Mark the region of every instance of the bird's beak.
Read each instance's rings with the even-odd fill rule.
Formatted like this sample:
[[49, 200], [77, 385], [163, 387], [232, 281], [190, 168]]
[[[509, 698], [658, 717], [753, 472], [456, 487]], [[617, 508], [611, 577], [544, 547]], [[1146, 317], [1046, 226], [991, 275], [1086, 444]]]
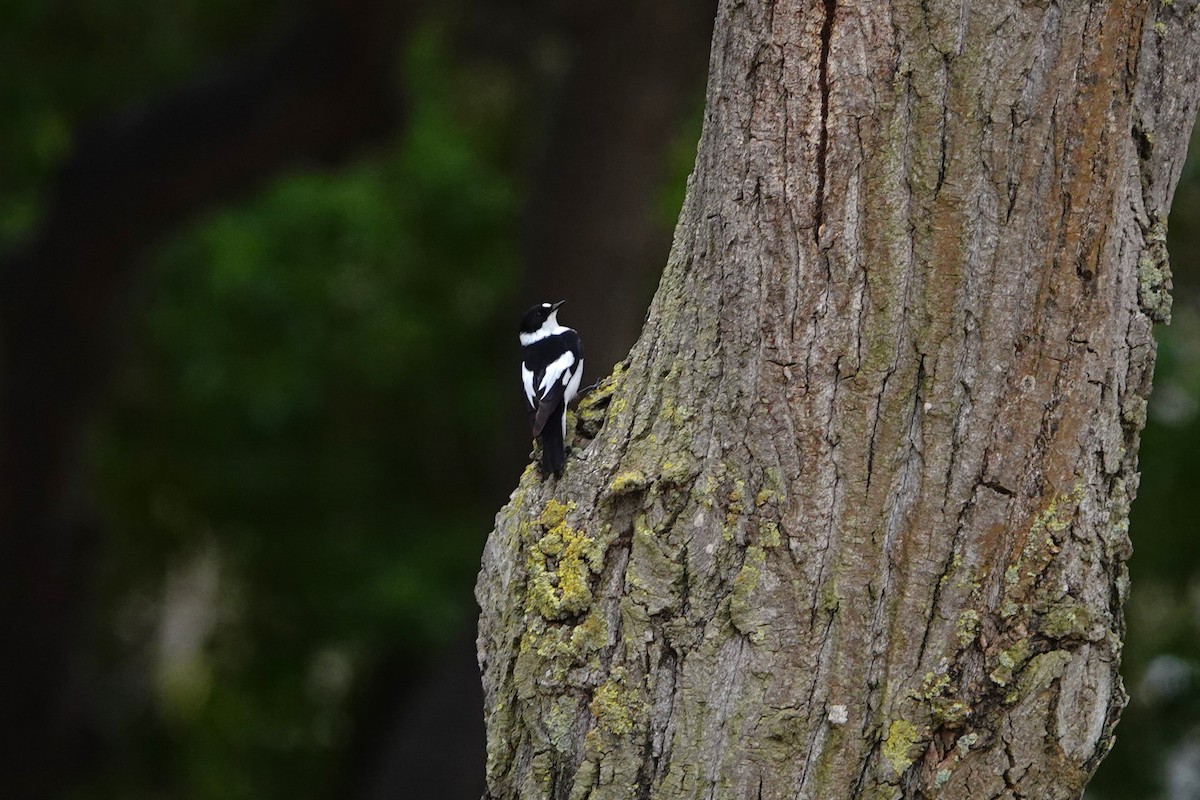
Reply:
[[552, 312], [557, 311], [559, 307], [563, 305], [567, 301], [563, 300], [552, 304], [551, 309]]

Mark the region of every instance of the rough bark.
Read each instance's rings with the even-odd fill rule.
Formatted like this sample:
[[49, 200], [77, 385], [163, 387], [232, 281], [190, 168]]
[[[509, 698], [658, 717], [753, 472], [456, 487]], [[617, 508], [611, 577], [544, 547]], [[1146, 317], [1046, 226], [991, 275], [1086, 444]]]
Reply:
[[647, 323], [625, 366], [581, 407], [575, 453], [562, 480], [543, 481], [528, 469], [490, 536], [476, 594], [482, 607], [479, 652], [487, 701], [489, 797], [501, 798], [1076, 797], [1109, 747], [1124, 695], [1118, 672], [1129, 547], [1126, 515], [1137, 485], [1136, 455], [1154, 358], [1151, 324], [1170, 315], [1164, 225], [1197, 103], [1197, 2], [996, 3], [725, 0], [717, 15], [704, 134], [668, 264]]

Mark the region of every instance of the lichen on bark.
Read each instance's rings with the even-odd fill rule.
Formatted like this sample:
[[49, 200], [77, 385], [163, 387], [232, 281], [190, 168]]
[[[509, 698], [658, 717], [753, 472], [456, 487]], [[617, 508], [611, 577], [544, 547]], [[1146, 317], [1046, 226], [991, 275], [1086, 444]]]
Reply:
[[482, 610], [479, 649], [487, 702], [489, 798], [512, 798], [1076, 797], [1109, 747], [1124, 695], [1118, 672], [1129, 545], [1127, 516], [1137, 486], [1136, 455], [1155, 352], [1151, 329], [1169, 310], [1169, 275], [1162, 231], [1197, 102], [1197, 2], [1057, 4], [728, 1], [721, 5], [714, 36], [705, 127], [670, 256], [641, 337], [624, 365], [581, 403], [571, 457], [561, 480], [526, 471], [489, 538], [476, 591]]

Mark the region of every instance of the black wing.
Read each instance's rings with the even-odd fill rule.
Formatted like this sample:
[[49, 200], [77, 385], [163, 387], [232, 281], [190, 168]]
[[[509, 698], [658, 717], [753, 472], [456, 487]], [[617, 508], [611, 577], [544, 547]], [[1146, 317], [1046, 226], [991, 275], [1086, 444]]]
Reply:
[[[529, 356], [523, 366], [523, 377], [533, 436], [539, 436], [547, 423], [563, 403], [565, 390], [571, 379], [581, 366], [579, 339], [573, 330], [568, 333], [531, 346]], [[535, 371], [528, 369], [529, 360], [536, 360], [546, 365]]]

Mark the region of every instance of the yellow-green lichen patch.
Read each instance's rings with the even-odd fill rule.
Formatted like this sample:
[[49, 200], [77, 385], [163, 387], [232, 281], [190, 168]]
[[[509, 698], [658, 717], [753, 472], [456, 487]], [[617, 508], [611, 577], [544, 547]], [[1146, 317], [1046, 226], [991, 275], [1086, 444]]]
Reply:
[[591, 602], [592, 596], [588, 578], [589, 576], [584, 563], [584, 550], [592, 541], [585, 537], [579, 536], [569, 543], [560, 560], [558, 572], [559, 576], [559, 587], [562, 592], [560, 606], [566, 613], [579, 613], [588, 608]]
[[1069, 652], [1062, 650], [1053, 650], [1033, 657], [1022, 672], [1016, 686], [1005, 698], [1005, 703], [1012, 704], [1024, 698], [1039, 692], [1061, 677], [1072, 657]]
[[1002, 599], [999, 610], [1002, 618], [1028, 615], [1033, 594], [1045, 573], [1060, 550], [1059, 541], [1072, 524], [1086, 488], [1082, 481], [1077, 481], [1070, 492], [1055, 495], [1033, 520], [1020, 550], [1005, 571], [1005, 595]]
[[660, 470], [660, 478], [663, 483], [675, 486], [683, 486], [689, 483], [696, 475], [697, 469], [689, 455], [685, 453], [678, 453], [663, 461]]
[[543, 716], [545, 727], [550, 742], [561, 754], [569, 754], [573, 743], [572, 733], [579, 710], [576, 698], [568, 695], [560, 695], [551, 702], [548, 712]]
[[[961, 554], [955, 551], [950, 562], [939, 579], [939, 590], [944, 588], [957, 573], [962, 563]], [[960, 577], [959, 581], [954, 584], [958, 588], [965, 588], [963, 579]]]
[[528, 576], [527, 607], [549, 620], [557, 620], [586, 611], [592, 600], [589, 574], [600, 571], [603, 559], [603, 548], [591, 537], [572, 528], [566, 521], [567, 514], [575, 508], [574, 503], [564, 504], [552, 498], [546, 505], [537, 522], [547, 530], [529, 550], [526, 564]]
[[781, 536], [778, 524], [774, 522], [765, 522], [760, 529], [760, 537], [763, 547], [768, 548], [773, 548], [778, 547], [781, 543]]
[[561, 607], [560, 598], [556, 592], [557, 574], [549, 572], [545, 569], [544, 562], [532, 557], [527, 565], [529, 577], [526, 601], [527, 608], [537, 612], [546, 619], [558, 619], [567, 615]]
[[737, 514], [741, 512], [742, 508], [742, 503], [745, 493], [745, 481], [741, 479], [737, 479], [734, 485], [734, 489], [730, 492], [729, 499], [729, 510], [733, 513]]
[[971, 708], [963, 701], [945, 697], [938, 697], [930, 701], [931, 714], [934, 721], [942, 725], [951, 726], [960, 725], [971, 713]]
[[533, 625], [521, 635], [514, 671], [515, 678], [523, 699], [527, 699], [537, 692], [543, 681], [548, 680], [557, 683], [565, 680], [569, 662], [560, 655], [563, 649], [562, 630], [559, 626], [553, 626], [548, 631], [544, 625]]
[[528, 691], [535, 692], [547, 681], [554, 685], [561, 685], [568, 681], [570, 670], [576, 667], [591, 669], [599, 668], [594, 656], [607, 645], [608, 629], [605, 619], [593, 609], [579, 624], [572, 627], [559, 624], [549, 624], [540, 617], [533, 618], [521, 637], [515, 670], [518, 686], [526, 687]]
[[723, 538], [727, 541], [733, 541], [743, 509], [743, 503], [745, 495], [745, 480], [737, 479], [728, 497], [728, 503], [726, 507], [725, 522], [722, 530]]
[[682, 428], [695, 416], [695, 411], [686, 406], [676, 404], [672, 398], [666, 397], [663, 401], [659, 411], [659, 417], [672, 427], [677, 429]]
[[623, 398], [616, 397], [624, 376], [625, 364], [618, 364], [610, 375], [605, 378], [581, 399], [576, 410], [577, 427], [587, 438], [595, 438], [605, 422], [609, 413], [618, 413], [626, 407]]
[[967, 609], [959, 614], [956, 626], [956, 634], [960, 647], [964, 648], [970, 645], [977, 637], [981, 623], [981, 615], [974, 609]]
[[1146, 426], [1148, 405], [1146, 399], [1135, 394], [1123, 400], [1121, 407], [1122, 421], [1130, 428], [1136, 431], [1140, 431]]
[[836, 576], [826, 579], [821, 588], [820, 595], [820, 609], [825, 612], [831, 614], [835, 613], [840, 608], [841, 598], [839, 594]]
[[760, 508], [767, 505], [777, 505], [783, 497], [784, 483], [781, 473], [777, 468], [772, 467], [764, 470], [764, 484], [755, 496], [755, 505]]
[[548, 797], [553, 785], [554, 775], [554, 760], [549, 749], [535, 752], [530, 760], [529, 768], [517, 788], [517, 797]]
[[1054, 639], [1087, 638], [1092, 626], [1092, 619], [1089, 610], [1083, 603], [1071, 596], [1066, 596], [1043, 614], [1037, 626], [1038, 630], [1048, 637]]
[[917, 692], [916, 697], [920, 699], [930, 700], [944, 694], [949, 686], [950, 682], [950, 677], [946, 674], [939, 674], [931, 672], [927, 672], [923, 677], [921, 688]]
[[1027, 638], [1021, 638], [1013, 646], [1000, 652], [997, 657], [997, 665], [988, 676], [997, 685], [1002, 687], [1006, 686], [1012, 681], [1014, 673], [1024, 665], [1029, 656], [1029, 642]]
[[970, 707], [963, 701], [954, 697], [950, 676], [944, 673], [927, 672], [923, 678], [921, 688], [913, 695], [915, 699], [925, 701], [929, 709], [932, 719], [939, 724], [956, 725], [962, 722], [971, 712]]
[[703, 484], [700, 489], [700, 500], [701, 504], [704, 509], [711, 509], [714, 504], [714, 497], [717, 487], [718, 482], [716, 476], [710, 472], [705, 477]]
[[640, 701], [632, 695], [626, 684], [626, 671], [624, 667], [615, 667], [608, 679], [595, 689], [589, 708], [601, 729], [614, 735], [623, 736], [633, 732], [638, 715], [635, 711], [635, 707]]
[[903, 719], [898, 719], [893, 721], [889, 727], [887, 737], [883, 745], [882, 751], [884, 759], [889, 763], [897, 775], [902, 775], [913, 763], [914, 757], [910, 755], [920, 740], [919, 731], [911, 722]]
[[1058, 552], [1056, 536], [1070, 527], [1084, 493], [1084, 485], [1082, 481], [1077, 481], [1071, 492], [1054, 496], [1049, 503], [1035, 518], [1031, 525], [1019, 560], [1016, 565], [1018, 572], [1018, 580], [1036, 577], [1054, 554]]
[[[1139, 257], [1138, 266], [1138, 294], [1139, 304], [1144, 312], [1155, 322], [1170, 323], [1172, 304], [1171, 290], [1172, 284], [1172, 274], [1166, 242], [1166, 223], [1155, 215], [1149, 229], [1144, 231], [1144, 239], [1146, 246]], [[1156, 22], [1156, 30], [1162, 35], [1163, 31], [1159, 30]]]
[[1015, 565], [1010, 565], [1006, 568], [1005, 575], [1005, 583], [1009, 586], [1015, 586], [1019, 581], [1020, 575], [1018, 567]]
[[547, 529], [552, 529], [564, 523], [567, 514], [575, 509], [575, 503], [571, 502], [564, 504], [557, 500], [552, 498], [547, 503], [543, 511], [539, 517], [539, 523]]
[[1052, 533], [1059, 533], [1069, 528], [1084, 493], [1084, 485], [1082, 481], [1077, 481], [1071, 492], [1057, 495], [1036, 519], [1031, 527], [1031, 532], [1030, 540], [1036, 540], [1039, 532], [1044, 531]]
[[562, 551], [564, 544], [561, 533], [560, 528], [556, 527], [539, 539], [537, 546], [541, 553], [548, 556], [558, 556]]
[[608, 488], [610, 495], [621, 495], [639, 491], [649, 485], [650, 481], [646, 474], [640, 470], [630, 470], [619, 474], [613, 479]]
[[573, 628], [570, 637], [570, 643], [575, 652], [581, 659], [600, 650], [607, 644], [608, 636], [608, 628], [606, 620], [594, 609], [577, 625]]
[[760, 642], [764, 636], [762, 629], [764, 622], [757, 604], [753, 602], [752, 596], [759, 584], [762, 570], [765, 564], [765, 552], [761, 546], [753, 545], [747, 548], [745, 561], [733, 581], [733, 588], [729, 605], [730, 619], [736, 629], [749, 637], [751, 641]]
[[582, 762], [574, 777], [568, 800], [588, 800], [592, 795], [592, 791], [597, 781], [599, 770], [597, 762], [589, 758]]

